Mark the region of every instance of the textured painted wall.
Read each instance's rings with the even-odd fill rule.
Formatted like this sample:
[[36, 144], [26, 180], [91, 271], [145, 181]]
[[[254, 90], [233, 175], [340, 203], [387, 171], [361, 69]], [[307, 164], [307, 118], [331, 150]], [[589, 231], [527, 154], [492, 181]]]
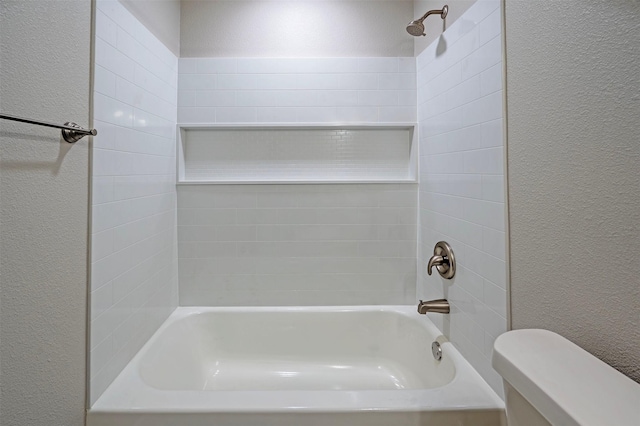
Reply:
[[119, 0], [123, 5], [168, 48], [176, 55], [179, 55], [180, 49], [180, 0]]
[[596, 1], [528, 2], [506, 0], [508, 148], [508, 170], [511, 242], [511, 296], [513, 328], [546, 328], [559, 333], [634, 379], [640, 382], [640, 167], [640, 74], [638, 68], [640, 61], [640, 3], [635, 1]]
[[[79, 426], [84, 424], [86, 352], [87, 253], [89, 188], [89, 140], [85, 138], [72, 146], [62, 141], [58, 130], [5, 121], [0, 121], [0, 230], [1, 308], [0, 421], [4, 426]], [[70, 120], [84, 126], [90, 125], [89, 105], [91, 1], [68, 1], [42, 2], [2, 1], [0, 7], [0, 111], [6, 113], [63, 123]]]
[[413, 17], [413, 1], [349, 0], [266, 0], [210, 1], [187, 0], [181, 2], [181, 57], [309, 57], [354, 56], [413, 56], [413, 38], [405, 30], [406, 25]]

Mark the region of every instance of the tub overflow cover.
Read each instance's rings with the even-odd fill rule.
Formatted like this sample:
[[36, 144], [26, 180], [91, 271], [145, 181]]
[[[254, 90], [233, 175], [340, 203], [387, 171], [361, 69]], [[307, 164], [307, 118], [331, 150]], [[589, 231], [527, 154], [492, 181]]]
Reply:
[[442, 358], [442, 352], [441, 345], [436, 341], [434, 341], [431, 347], [433, 356], [436, 360], [440, 361]]

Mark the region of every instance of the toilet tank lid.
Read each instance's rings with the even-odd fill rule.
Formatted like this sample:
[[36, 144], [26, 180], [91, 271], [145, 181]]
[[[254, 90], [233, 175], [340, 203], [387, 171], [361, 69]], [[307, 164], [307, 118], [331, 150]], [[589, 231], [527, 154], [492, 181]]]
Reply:
[[586, 425], [600, 426], [604, 425], [629, 426], [640, 426], [640, 385], [563, 337], [551, 331], [536, 329], [513, 330], [496, 338], [492, 359], [492, 366], [510, 385], [527, 399], [552, 425]]

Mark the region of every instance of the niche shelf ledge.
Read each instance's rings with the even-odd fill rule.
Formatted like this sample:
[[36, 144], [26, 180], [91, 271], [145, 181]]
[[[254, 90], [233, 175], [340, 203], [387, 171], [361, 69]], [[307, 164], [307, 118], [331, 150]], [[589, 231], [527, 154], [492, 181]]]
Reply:
[[390, 184], [416, 183], [418, 175], [418, 144], [416, 123], [231, 123], [179, 123], [177, 127], [177, 185], [230, 184]]

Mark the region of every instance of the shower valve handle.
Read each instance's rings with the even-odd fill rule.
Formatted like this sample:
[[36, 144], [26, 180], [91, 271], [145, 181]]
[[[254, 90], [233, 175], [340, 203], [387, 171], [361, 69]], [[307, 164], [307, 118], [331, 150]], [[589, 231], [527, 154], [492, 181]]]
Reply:
[[434, 248], [434, 255], [429, 260], [427, 266], [427, 271], [428, 275], [432, 275], [432, 269], [434, 265], [442, 277], [446, 279], [450, 279], [454, 277], [456, 268], [455, 261], [455, 257], [452, 248], [444, 241], [439, 241]]

